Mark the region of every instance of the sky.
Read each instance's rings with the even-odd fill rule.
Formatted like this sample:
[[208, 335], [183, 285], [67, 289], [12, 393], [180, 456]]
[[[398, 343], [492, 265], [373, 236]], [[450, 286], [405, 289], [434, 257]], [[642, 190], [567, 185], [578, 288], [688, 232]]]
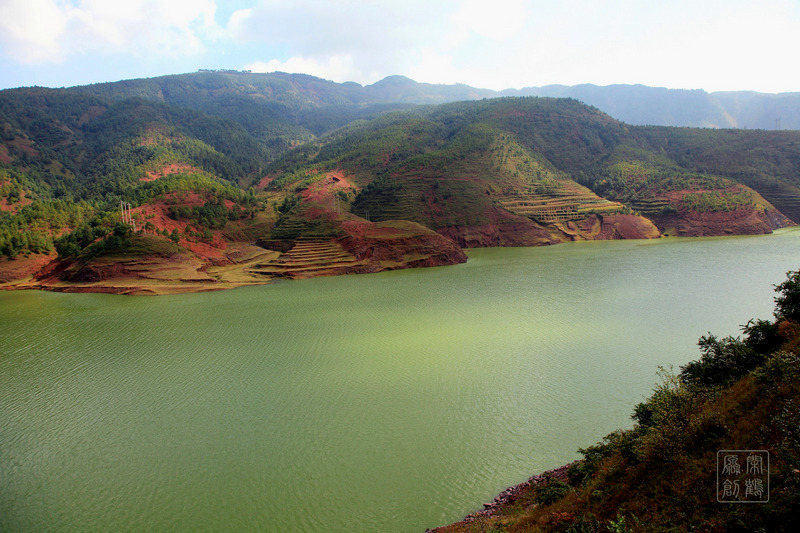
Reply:
[[300, 72], [339, 82], [354, 81], [366, 86], [390, 75], [404, 75], [420, 82], [468, 85], [496, 90], [555, 84], [632, 84], [711, 91], [748, 90], [771, 93], [800, 91], [800, 74], [795, 57], [800, 48], [800, 0], [289, 0], [0, 0], [0, 89], [32, 85], [60, 87], [191, 72], [201, 69]]

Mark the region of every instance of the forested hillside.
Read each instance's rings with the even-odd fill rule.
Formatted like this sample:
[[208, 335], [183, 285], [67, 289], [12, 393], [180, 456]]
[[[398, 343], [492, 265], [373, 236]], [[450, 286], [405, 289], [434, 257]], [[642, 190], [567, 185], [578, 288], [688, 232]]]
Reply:
[[211, 115], [236, 121], [264, 146], [270, 156], [276, 155], [298, 143], [310, 140], [316, 136], [358, 119], [369, 119], [384, 111], [408, 107], [399, 99], [391, 99], [372, 94], [357, 84], [340, 84], [306, 75], [277, 73], [267, 74], [249, 74], [233, 72], [200, 72], [195, 73], [101, 84], [73, 88], [75, 92], [93, 95], [114, 101], [136, 98], [165, 103], [170, 106], [196, 110]]
[[[435, 105], [412, 105], [407, 102], [481, 96], [466, 86], [429, 86], [396, 76], [369, 87], [335, 83], [302, 75], [203, 72], [64, 89], [26, 88], [0, 91], [0, 252], [7, 257], [60, 253], [60, 259], [90, 257], [82, 250], [114, 235], [116, 222], [124, 221], [138, 232], [148, 231], [207, 261], [224, 261], [221, 250], [231, 242], [262, 242], [281, 250], [298, 239], [337, 239], [359, 247], [347, 237], [373, 235], [372, 224], [406, 220], [419, 226], [401, 226], [417, 236], [426, 227], [462, 246], [537, 245], [580, 239], [639, 238], [667, 235], [711, 235], [765, 233], [800, 219], [800, 132], [719, 130], [630, 126], [576, 100], [532, 97], [474, 100]], [[120, 204], [133, 206], [127, 220]]]
[[25, 250], [40, 252], [49, 247], [53, 238], [87, 220], [114, 209], [122, 201], [136, 201], [147, 182], [167, 174], [187, 172], [205, 176], [238, 187], [241, 180], [258, 176], [267, 159], [266, 150], [236, 122], [194, 111], [138, 99], [112, 101], [62, 90], [31, 88], [0, 92], [0, 123], [2, 127], [2, 143], [0, 147], [0, 182], [4, 195], [0, 249], [9, 257]]
[[[403, 218], [420, 222], [470, 245], [487, 245], [467, 238], [459, 228], [470, 228], [498, 239], [538, 232], [532, 225], [521, 229], [522, 217], [543, 226], [555, 224], [558, 231], [569, 232], [568, 223], [583, 220], [589, 215], [639, 214], [652, 219], [663, 233], [690, 235], [762, 232], [786, 223], [779, 210], [769, 204], [774, 199], [796, 217], [799, 213], [793, 207], [800, 197], [796, 182], [800, 137], [797, 132], [756, 132], [630, 127], [576, 101], [544, 98], [506, 98], [419, 108], [403, 113], [390, 114], [367, 123], [355, 123], [290, 152], [269, 168], [272, 189], [300, 186], [326, 170], [341, 169], [353, 175], [361, 190], [351, 203], [352, 212], [378, 220]], [[541, 239], [558, 238], [548, 230], [538, 233]]]

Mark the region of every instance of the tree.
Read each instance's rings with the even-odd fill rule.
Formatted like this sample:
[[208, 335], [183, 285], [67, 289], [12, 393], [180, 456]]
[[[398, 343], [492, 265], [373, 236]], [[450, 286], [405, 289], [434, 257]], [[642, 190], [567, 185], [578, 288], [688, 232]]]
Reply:
[[749, 346], [738, 338], [728, 337], [720, 339], [713, 335], [701, 336], [698, 342], [702, 355], [700, 359], [681, 367], [680, 379], [685, 383], [698, 385], [706, 387], [727, 386], [734, 382], [755, 368], [764, 361], [766, 355], [755, 351]]
[[774, 313], [776, 318], [780, 320], [787, 320], [800, 321], [800, 270], [798, 271], [791, 271], [787, 273], [787, 280], [776, 286], [776, 291], [780, 294], [775, 298], [776, 308]]
[[113, 231], [113, 235], [122, 239], [127, 238], [132, 232], [132, 227], [126, 223], [120, 221], [115, 224]]

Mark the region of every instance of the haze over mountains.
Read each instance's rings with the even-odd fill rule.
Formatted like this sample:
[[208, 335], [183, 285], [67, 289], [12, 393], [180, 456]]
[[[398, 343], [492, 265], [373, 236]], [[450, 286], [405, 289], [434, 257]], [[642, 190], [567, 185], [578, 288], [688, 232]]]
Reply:
[[595, 107], [621, 121], [634, 125], [653, 125], [687, 127], [763, 129], [800, 129], [800, 93], [765, 94], [751, 91], [709, 92], [702, 90], [672, 89], [634, 85], [617, 85], [601, 86], [585, 84], [571, 86], [555, 85], [498, 91], [470, 87], [466, 85], [438, 85], [419, 83], [402, 76], [392, 76], [366, 87], [365, 91], [375, 93], [388, 100], [419, 104], [436, 103], [508, 96], [530, 96], [572, 98]]
[[[571, 86], [554, 85], [497, 91], [472, 87], [462, 84], [445, 85], [420, 83], [403, 76], [390, 76], [370, 85], [362, 86], [352, 82], [341, 84], [301, 74], [268, 73], [250, 76], [289, 80], [307, 87], [316, 94], [319, 103], [334, 104], [372, 104], [381, 103], [425, 105], [508, 96], [534, 96], [564, 98], [573, 98], [595, 107], [621, 121], [634, 125], [652, 125], [690, 127], [761, 129], [800, 129], [800, 92], [772, 94], [747, 91], [708, 92], [701, 90], [671, 89], [641, 85], [615, 85], [601, 86], [585, 84]], [[84, 87], [90, 91], [102, 93], [111, 84], [118, 93], [120, 86], [128, 86], [129, 94], [148, 94], [147, 88], [169, 83], [171, 75], [147, 80], [132, 80]], [[179, 103], [164, 95], [167, 103]]]

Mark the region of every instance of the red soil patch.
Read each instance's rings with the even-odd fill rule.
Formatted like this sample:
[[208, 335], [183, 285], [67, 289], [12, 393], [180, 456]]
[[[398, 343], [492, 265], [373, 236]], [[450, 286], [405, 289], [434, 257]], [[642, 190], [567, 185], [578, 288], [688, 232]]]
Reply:
[[[679, 236], [714, 236], [760, 234], [767, 234], [778, 228], [794, 224], [776, 210], [770, 209], [768, 214], [757, 202], [755, 206], [742, 206], [729, 211], [707, 211], [701, 212], [679, 207], [678, 214], [670, 215], [657, 215], [651, 216], [661, 230]], [[674, 205], [682, 206], [682, 200], [689, 193], [716, 192], [704, 190], [681, 190], [671, 191], [664, 195]], [[735, 185], [723, 190], [737, 193], [751, 189]]]
[[559, 231], [553, 232], [545, 227], [525, 217], [513, 214], [501, 208], [491, 207], [485, 213], [487, 224], [468, 226], [450, 226], [438, 228], [437, 232], [448, 237], [464, 248], [472, 248], [502, 246], [535, 246], [547, 244], [553, 244], [567, 240]]
[[[182, 237], [179, 244], [204, 259], [224, 259], [224, 251], [228, 245], [227, 241], [223, 238], [221, 230], [211, 230], [212, 238], [210, 242], [197, 242], [193, 239], [186, 239], [183, 234], [187, 225], [191, 226], [196, 230], [191, 224], [184, 221], [175, 220], [169, 217], [169, 209], [170, 205], [202, 206], [207, 200], [195, 192], [182, 192], [180, 193], [171, 193], [162, 200], [157, 200], [145, 205], [132, 209], [134, 216], [142, 226], [148, 222], [152, 223], [158, 231], [165, 230], [170, 233], [176, 229], [181, 233]], [[233, 202], [226, 202], [226, 205], [229, 209]]]
[[667, 191], [662, 194], [663, 197], [673, 202], [681, 202], [686, 195], [691, 194], [701, 194], [710, 192], [729, 193], [739, 193], [750, 190], [738, 185], [734, 185], [721, 189], [695, 189], [691, 190], [687, 189], [683, 189], [671, 191]]
[[4, 145], [0, 145], [0, 163], [8, 164], [12, 162], [12, 158], [8, 152], [8, 148]]
[[258, 189], [265, 189], [274, 179], [274, 177], [269, 176], [265, 176], [256, 184], [255, 188]]
[[743, 207], [730, 211], [703, 212], [691, 211], [683, 211], [680, 215], [658, 216], [652, 217], [659, 226], [678, 236], [714, 236], [760, 234], [767, 234], [778, 228], [792, 224], [783, 217], [767, 215], [763, 210], [756, 210], [751, 207]]
[[379, 225], [375, 223], [362, 220], [349, 220], [341, 222], [341, 228], [347, 233], [355, 238], [361, 239], [392, 238], [404, 236], [408, 236], [408, 230], [384, 225]]
[[387, 269], [450, 265], [465, 262], [467, 256], [453, 241], [414, 222], [402, 221], [373, 223], [361, 220], [349, 220], [341, 223], [341, 227], [347, 234], [336, 241], [360, 261], [367, 261], [366, 265], [355, 267], [351, 272], [375, 272]]
[[149, 182], [172, 174], [188, 172], [201, 172], [201, 170], [191, 165], [183, 163], [173, 163], [163, 167], [163, 168], [158, 171], [148, 171], [147, 176], [141, 179], [142, 182]]
[[321, 204], [325, 209], [332, 210], [334, 194], [338, 191], [350, 191], [353, 185], [346, 177], [343, 171], [337, 170], [325, 173], [325, 177], [310, 185], [307, 189], [302, 192], [303, 199], [307, 202], [317, 204]]
[[592, 214], [582, 220], [562, 222], [553, 225], [562, 230], [572, 240], [604, 240], [627, 239], [648, 239], [661, 237], [660, 231], [650, 220], [640, 216], [627, 214], [603, 215]]
[[214, 261], [225, 260], [224, 250], [228, 247], [228, 243], [221, 238], [219, 232], [211, 232], [215, 236], [210, 243], [193, 241], [181, 240], [180, 244], [202, 259]]
[[0, 283], [5, 283], [16, 280], [28, 278], [45, 268], [49, 263], [54, 262], [55, 255], [35, 254], [31, 254], [29, 257], [19, 256], [15, 259], [11, 260], [6, 257], [0, 257]]
[[658, 238], [660, 235], [658, 228], [650, 221], [646, 218], [633, 215], [616, 215], [606, 216], [603, 220], [605, 224], [612, 224], [614, 228], [614, 233], [618, 238], [627, 239], [643, 239]]
[[20, 192], [20, 200], [17, 202], [12, 204], [8, 202], [7, 198], [0, 198], [0, 211], [5, 211], [14, 213], [18, 212], [20, 208], [32, 203], [32, 200], [25, 197], [25, 192], [24, 190]]
[[17, 137], [11, 141], [10, 144], [14, 145], [16, 148], [25, 152], [29, 155], [34, 157], [39, 155], [39, 152], [33, 147], [33, 143], [29, 140], [19, 137]]

